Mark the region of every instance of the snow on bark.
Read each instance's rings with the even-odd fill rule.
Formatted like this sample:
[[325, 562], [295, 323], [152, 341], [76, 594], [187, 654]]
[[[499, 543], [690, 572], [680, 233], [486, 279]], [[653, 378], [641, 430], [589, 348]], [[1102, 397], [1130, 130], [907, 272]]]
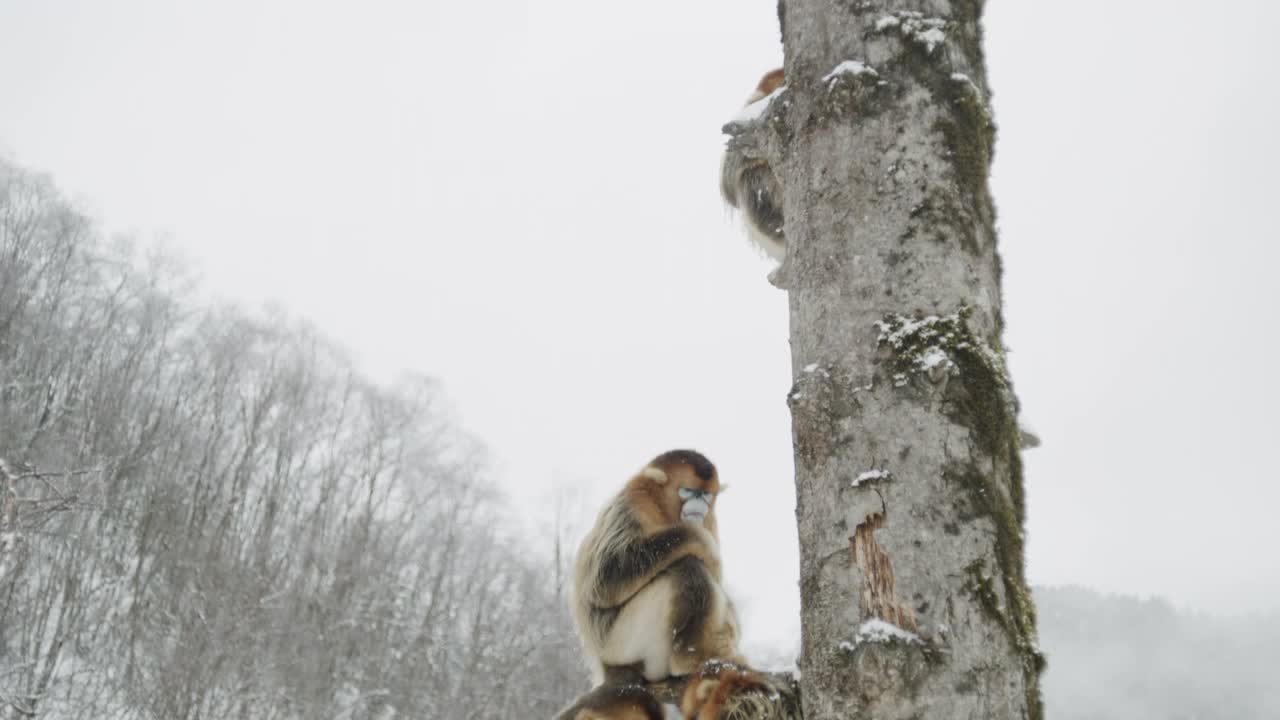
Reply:
[[876, 469], [862, 472], [852, 481], [852, 487], [857, 487], [863, 483], [889, 479], [893, 476], [890, 472], [882, 469]]
[[840, 649], [852, 652], [861, 644], [872, 642], [887, 643], [895, 641], [909, 643], [921, 643], [919, 636], [900, 627], [879, 619], [873, 619], [865, 622], [859, 627], [853, 641], [841, 641]]
[[883, 16], [874, 23], [875, 32], [885, 32], [889, 30], [898, 30], [902, 36], [922, 45], [926, 48], [926, 52], [932, 54], [936, 48], [946, 40], [944, 29], [948, 23], [945, 19], [933, 17], [925, 17], [922, 12], [904, 11], [895, 15]]
[[846, 60], [838, 65], [830, 72], [823, 76], [823, 81], [829, 83], [833, 83], [838, 80], [841, 75], [863, 76], [861, 75], [877, 76], [878, 74], [875, 69], [860, 61], [854, 60]]
[[731, 121], [731, 123], [749, 123], [760, 117], [774, 100], [786, 91], [786, 86], [784, 85], [777, 88], [767, 95], [751, 103], [743, 108]]

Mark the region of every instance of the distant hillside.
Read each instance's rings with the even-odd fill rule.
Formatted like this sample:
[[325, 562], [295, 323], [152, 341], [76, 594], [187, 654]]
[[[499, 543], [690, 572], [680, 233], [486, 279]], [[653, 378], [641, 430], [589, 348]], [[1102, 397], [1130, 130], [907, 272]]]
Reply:
[[1056, 720], [1275, 720], [1280, 717], [1280, 613], [1262, 617], [1228, 619], [1178, 612], [1166, 601], [1107, 595], [1076, 587], [1037, 589], [1035, 593], [1038, 608], [1041, 644], [1050, 662], [1043, 683], [1048, 718]]

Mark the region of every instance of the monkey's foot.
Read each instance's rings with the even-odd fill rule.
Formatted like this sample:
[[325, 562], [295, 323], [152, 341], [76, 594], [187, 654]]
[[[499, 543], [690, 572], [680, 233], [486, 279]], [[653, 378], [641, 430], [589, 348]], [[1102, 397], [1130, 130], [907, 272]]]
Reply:
[[753, 671], [738, 663], [716, 660], [707, 663], [697, 672], [690, 676], [686, 684], [681, 703], [681, 710], [687, 720], [794, 720], [800, 718], [800, 709], [797, 689], [789, 685], [784, 686], [769, 676]]

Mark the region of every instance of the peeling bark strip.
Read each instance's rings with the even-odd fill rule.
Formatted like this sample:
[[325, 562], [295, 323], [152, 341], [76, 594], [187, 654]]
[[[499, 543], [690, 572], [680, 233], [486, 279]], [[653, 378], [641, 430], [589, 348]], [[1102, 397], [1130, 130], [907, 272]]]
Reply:
[[876, 541], [875, 532], [886, 525], [885, 513], [874, 513], [856, 527], [854, 535], [850, 537], [851, 552], [855, 563], [862, 572], [864, 583], [859, 595], [860, 611], [864, 620], [878, 618], [914, 633], [919, 631], [912, 611], [900, 603], [896, 595], [895, 582], [891, 561]]
[[[774, 100], [744, 139], [768, 162], [782, 187], [787, 255], [772, 279], [789, 293], [794, 391], [790, 397], [795, 458], [803, 641], [800, 662], [804, 715], [808, 720], [958, 718], [1041, 720], [1035, 616], [1023, 573], [1023, 484], [1016, 402], [1003, 358], [1000, 275], [992, 201], [987, 182], [994, 136], [979, 22], [982, 0], [782, 0], [787, 91]], [[913, 642], [869, 641], [859, 626], [876, 618], [913, 633]], [[892, 464], [894, 481], [877, 487], [878, 499], [855, 479], [885, 458]]]

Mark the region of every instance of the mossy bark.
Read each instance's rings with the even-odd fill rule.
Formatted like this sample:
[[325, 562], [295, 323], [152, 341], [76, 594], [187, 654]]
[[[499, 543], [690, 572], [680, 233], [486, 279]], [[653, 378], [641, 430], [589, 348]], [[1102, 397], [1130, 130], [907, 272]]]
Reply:
[[[787, 259], [774, 277], [789, 293], [795, 386], [791, 394], [800, 539], [803, 641], [801, 688], [807, 720], [834, 718], [1041, 718], [1034, 611], [1023, 573], [1023, 497], [1016, 403], [1003, 361], [999, 255], [987, 179], [994, 137], [979, 26], [981, 2], [936, 0], [873, 1], [785, 0], [781, 5], [788, 89], [773, 102], [753, 141], [770, 160], [785, 190]], [[915, 633], [916, 639], [878, 641], [858, 632], [865, 622], [880, 618]], [[829, 75], [842, 61], [858, 60], [873, 71]]]

